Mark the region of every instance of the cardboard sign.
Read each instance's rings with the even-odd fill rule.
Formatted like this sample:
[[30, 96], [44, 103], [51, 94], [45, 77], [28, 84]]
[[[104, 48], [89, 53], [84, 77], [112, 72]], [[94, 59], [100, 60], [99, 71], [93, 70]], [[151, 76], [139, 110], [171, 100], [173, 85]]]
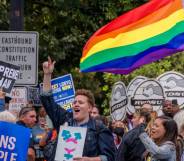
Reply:
[[0, 60], [11, 63], [11, 64], [18, 65], [20, 68], [20, 73], [19, 71], [17, 82], [16, 80], [16, 85], [28, 85], [33, 86], [37, 85], [38, 81], [38, 50], [39, 36], [38, 32], [26, 31], [0, 31]]
[[166, 99], [171, 100], [177, 100], [178, 106], [179, 104], [180, 108], [183, 108], [184, 106], [184, 75], [181, 74], [176, 72], [170, 71], [171, 72], [167, 72], [159, 76], [157, 79], [160, 83], [164, 89], [165, 95], [166, 95]]
[[10, 93], [12, 88], [13, 88], [15, 81], [17, 80], [20, 68], [19, 66], [14, 65], [4, 62], [0, 61], [0, 87], [3, 88], [4, 92], [9, 93]]
[[26, 87], [14, 87], [11, 92], [10, 95], [12, 99], [11, 100], [9, 104], [9, 111], [13, 112], [16, 116], [18, 114], [21, 108], [27, 105], [28, 101], [27, 97], [28, 98], [27, 94], [28, 96], [28, 91]]
[[113, 86], [111, 95], [110, 106], [111, 115], [113, 119], [118, 121], [119, 120], [124, 120], [126, 116], [126, 111], [128, 103], [128, 98], [126, 92], [126, 88], [123, 82], [119, 81], [120, 82], [116, 82]]
[[55, 160], [58, 161], [73, 161], [73, 158], [76, 157], [82, 157], [84, 145], [85, 140], [86, 136], [87, 128], [77, 127], [73, 127], [67, 126], [69, 127], [63, 126], [62, 127], [61, 125], [60, 130], [58, 137], [58, 142], [56, 152]]
[[148, 103], [152, 105], [154, 111], [156, 111], [160, 116], [162, 113], [162, 108], [163, 102], [165, 98], [164, 90], [163, 89], [160, 83], [155, 80], [149, 79], [148, 79], [139, 84], [139, 85], [135, 91], [131, 100], [132, 107], [133, 105], [135, 109], [140, 109], [143, 104]]
[[127, 109], [127, 113], [131, 115], [132, 114], [136, 111], [135, 110], [134, 106], [131, 105], [131, 99], [136, 89], [140, 83], [146, 80], [147, 80], [147, 78], [142, 76], [138, 76], [134, 78], [129, 84], [127, 88], [127, 91], [128, 101], [129, 99]]
[[30, 137], [30, 129], [28, 128], [11, 123], [4, 122], [0, 121], [0, 161], [26, 161], [27, 159], [27, 155], [29, 143]]
[[32, 102], [34, 106], [41, 106], [41, 101], [39, 97], [40, 97], [40, 92], [39, 88], [29, 87], [28, 88], [28, 100]]

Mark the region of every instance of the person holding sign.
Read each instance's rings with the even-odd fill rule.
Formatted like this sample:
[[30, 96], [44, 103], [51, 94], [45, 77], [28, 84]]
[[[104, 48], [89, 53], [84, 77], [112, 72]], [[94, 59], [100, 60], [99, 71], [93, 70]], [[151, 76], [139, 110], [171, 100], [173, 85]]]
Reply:
[[54, 68], [55, 61], [53, 61], [49, 58], [48, 57], [48, 61], [43, 63], [44, 78], [43, 81], [43, 91], [41, 95], [41, 99], [42, 103], [45, 108], [47, 113], [51, 119], [52, 121], [54, 126], [57, 130], [59, 133], [59, 129], [60, 125], [62, 125], [66, 122], [67, 122], [69, 126], [80, 127], [85, 127], [87, 128], [87, 132], [85, 141], [84, 146], [83, 153], [82, 157], [74, 156], [73, 160], [76, 161], [114, 161], [115, 159], [115, 146], [113, 141], [113, 137], [110, 131], [101, 123], [97, 122], [93, 119], [90, 116], [90, 112], [95, 104], [95, 102], [93, 94], [88, 90], [83, 89], [79, 90], [76, 91], [75, 99], [73, 105], [73, 113], [70, 113], [65, 110], [55, 103], [51, 92], [51, 76], [53, 72]]

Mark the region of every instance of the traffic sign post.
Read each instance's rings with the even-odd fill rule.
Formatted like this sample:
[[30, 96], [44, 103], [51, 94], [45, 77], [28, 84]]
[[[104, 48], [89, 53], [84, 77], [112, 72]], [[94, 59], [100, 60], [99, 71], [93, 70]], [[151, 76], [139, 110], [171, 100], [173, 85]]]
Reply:
[[32, 86], [36, 86], [38, 82], [38, 47], [39, 37], [37, 32], [25, 31], [0, 31], [0, 60], [6, 62], [16, 65], [20, 66], [20, 72], [16, 81], [15, 85], [20, 85], [22, 86], [27, 85]]

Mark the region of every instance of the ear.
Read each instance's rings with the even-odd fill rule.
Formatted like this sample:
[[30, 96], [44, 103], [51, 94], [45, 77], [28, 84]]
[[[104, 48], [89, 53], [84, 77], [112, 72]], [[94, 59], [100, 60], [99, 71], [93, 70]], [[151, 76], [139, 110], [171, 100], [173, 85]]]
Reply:
[[25, 116], [23, 115], [19, 117], [20, 122], [21, 121], [24, 121]]
[[89, 114], [92, 110], [93, 106], [89, 103], [88, 113], [89, 111]]
[[140, 117], [139, 121], [140, 125], [141, 123], [145, 123], [145, 118], [144, 117]]

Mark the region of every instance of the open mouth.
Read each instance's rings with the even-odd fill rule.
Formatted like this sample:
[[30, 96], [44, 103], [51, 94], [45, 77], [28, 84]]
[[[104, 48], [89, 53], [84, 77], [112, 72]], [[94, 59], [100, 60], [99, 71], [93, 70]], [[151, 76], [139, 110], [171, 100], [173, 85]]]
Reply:
[[151, 131], [151, 135], [154, 135], [156, 132], [155, 131]]
[[78, 109], [74, 109], [75, 114], [76, 113], [79, 113], [81, 111]]

